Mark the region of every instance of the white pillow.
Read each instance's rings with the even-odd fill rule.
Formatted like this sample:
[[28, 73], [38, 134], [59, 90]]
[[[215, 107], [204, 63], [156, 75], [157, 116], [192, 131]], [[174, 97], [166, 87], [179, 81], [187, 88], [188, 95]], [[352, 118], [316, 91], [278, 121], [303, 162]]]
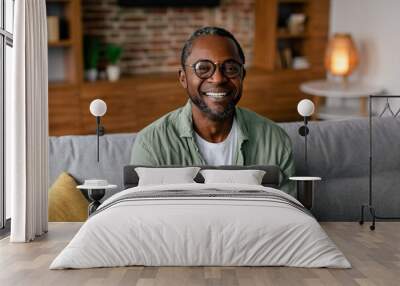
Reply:
[[156, 168], [138, 167], [134, 169], [137, 173], [139, 178], [138, 186], [156, 185], [173, 184], [195, 183], [194, 179], [201, 168], [197, 167], [193, 167], [173, 168]]
[[264, 176], [266, 172], [262, 170], [222, 170], [210, 169], [206, 169], [201, 171], [200, 172], [205, 179], [205, 183], [231, 183], [244, 184], [257, 185], [261, 185]]

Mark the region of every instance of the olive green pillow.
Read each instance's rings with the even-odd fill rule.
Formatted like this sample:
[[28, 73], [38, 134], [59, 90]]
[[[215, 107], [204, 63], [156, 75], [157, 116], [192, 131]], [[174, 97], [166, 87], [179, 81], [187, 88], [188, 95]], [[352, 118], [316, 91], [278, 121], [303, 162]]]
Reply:
[[63, 171], [59, 176], [50, 189], [48, 196], [48, 214], [50, 222], [78, 222], [85, 221], [88, 216], [88, 202], [85, 198], [83, 194], [76, 188], [77, 184], [73, 177], [67, 173]]

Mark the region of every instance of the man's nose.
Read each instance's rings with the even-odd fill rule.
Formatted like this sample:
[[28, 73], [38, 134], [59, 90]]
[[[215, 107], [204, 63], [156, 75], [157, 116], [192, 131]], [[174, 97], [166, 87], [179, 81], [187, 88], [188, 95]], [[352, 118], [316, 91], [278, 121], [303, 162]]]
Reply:
[[209, 79], [209, 81], [216, 83], [226, 82], [227, 80], [227, 78], [223, 73], [219, 64], [218, 66], [217, 64], [216, 69], [213, 74]]

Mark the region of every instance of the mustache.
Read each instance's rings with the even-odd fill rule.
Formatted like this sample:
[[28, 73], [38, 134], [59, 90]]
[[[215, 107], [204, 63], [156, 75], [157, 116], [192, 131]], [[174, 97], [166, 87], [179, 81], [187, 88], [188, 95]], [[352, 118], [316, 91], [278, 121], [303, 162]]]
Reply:
[[220, 92], [224, 92], [228, 93], [233, 91], [237, 88], [227, 85], [228, 84], [219, 85], [203, 84], [199, 90], [200, 91], [204, 93], [209, 92], [216, 92], [216, 93]]

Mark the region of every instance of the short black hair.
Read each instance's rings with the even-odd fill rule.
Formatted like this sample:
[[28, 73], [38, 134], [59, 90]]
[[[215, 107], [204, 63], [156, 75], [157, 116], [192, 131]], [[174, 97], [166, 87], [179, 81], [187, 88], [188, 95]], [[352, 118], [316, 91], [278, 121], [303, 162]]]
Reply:
[[232, 40], [236, 46], [238, 50], [240, 59], [241, 59], [244, 65], [245, 61], [245, 56], [241, 47], [239, 43], [232, 34], [228, 31], [224, 29], [219, 27], [208, 26], [199, 29], [195, 31], [185, 43], [182, 50], [181, 55], [181, 64], [183, 69], [185, 64], [185, 63], [191, 52], [194, 40], [202, 36], [211, 35], [216, 35], [224, 37], [226, 37]]

